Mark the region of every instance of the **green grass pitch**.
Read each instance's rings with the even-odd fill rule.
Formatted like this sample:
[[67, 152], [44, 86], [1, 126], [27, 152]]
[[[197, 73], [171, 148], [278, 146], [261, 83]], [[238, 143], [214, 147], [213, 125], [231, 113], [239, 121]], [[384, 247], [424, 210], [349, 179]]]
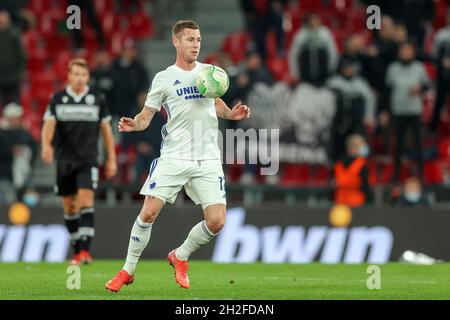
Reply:
[[371, 275], [367, 273], [367, 265], [281, 264], [215, 264], [203, 261], [191, 261], [189, 271], [191, 286], [188, 290], [180, 288], [175, 282], [172, 268], [164, 261], [143, 261], [139, 263], [134, 284], [125, 287], [118, 293], [106, 292], [104, 285], [122, 266], [122, 261], [95, 261], [93, 265], [81, 266], [81, 290], [68, 290], [66, 284], [68, 276], [67, 264], [55, 263], [0, 263], [0, 299], [114, 299], [257, 299], [277, 300], [282, 299], [450, 299], [450, 263], [444, 263], [431, 266], [422, 266], [393, 263], [381, 265], [381, 290], [369, 290], [366, 285], [367, 278]]

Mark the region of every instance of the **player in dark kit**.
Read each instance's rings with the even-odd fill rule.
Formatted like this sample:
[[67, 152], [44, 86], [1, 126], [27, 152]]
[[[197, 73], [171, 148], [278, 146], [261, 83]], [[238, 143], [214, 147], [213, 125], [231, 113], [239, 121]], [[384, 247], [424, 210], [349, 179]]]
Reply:
[[62, 198], [65, 222], [69, 232], [74, 254], [70, 264], [90, 263], [92, 259], [89, 251], [91, 243], [95, 233], [94, 224], [94, 198], [99, 178], [97, 158], [97, 150], [99, 133], [101, 132], [106, 147], [107, 159], [105, 166], [105, 175], [107, 179], [111, 178], [116, 174], [117, 168], [115, 150], [115, 145], [110, 122], [111, 118], [105, 104], [105, 100], [102, 94], [94, 91], [87, 86], [89, 79], [89, 72], [87, 62], [82, 59], [74, 59], [69, 62], [68, 71], [68, 85], [65, 90], [55, 93], [50, 102], [45, 113], [41, 137], [42, 145], [41, 156], [44, 163], [51, 164], [55, 156], [57, 163], [57, 175], [55, 187], [55, 192]]

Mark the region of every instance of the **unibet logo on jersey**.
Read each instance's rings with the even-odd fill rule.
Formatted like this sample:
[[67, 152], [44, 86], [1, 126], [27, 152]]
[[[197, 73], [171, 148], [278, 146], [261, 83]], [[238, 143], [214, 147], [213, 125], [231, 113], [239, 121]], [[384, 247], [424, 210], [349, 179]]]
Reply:
[[193, 86], [191, 86], [182, 88], [176, 90], [177, 95], [181, 97], [183, 95], [185, 100], [196, 99], [202, 99], [206, 97], [202, 95], [201, 95], [197, 87]]

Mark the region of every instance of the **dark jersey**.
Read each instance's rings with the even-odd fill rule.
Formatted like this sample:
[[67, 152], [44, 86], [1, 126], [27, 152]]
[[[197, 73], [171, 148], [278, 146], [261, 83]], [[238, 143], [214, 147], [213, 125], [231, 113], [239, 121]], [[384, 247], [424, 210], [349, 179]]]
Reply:
[[87, 87], [85, 91], [77, 96], [68, 86], [65, 90], [55, 93], [51, 99], [44, 116], [44, 120], [54, 118], [56, 122], [55, 136], [53, 142], [55, 149], [55, 156], [57, 160], [80, 162], [97, 162], [97, 146], [101, 121], [110, 121], [111, 117], [107, 108], [104, 95]]

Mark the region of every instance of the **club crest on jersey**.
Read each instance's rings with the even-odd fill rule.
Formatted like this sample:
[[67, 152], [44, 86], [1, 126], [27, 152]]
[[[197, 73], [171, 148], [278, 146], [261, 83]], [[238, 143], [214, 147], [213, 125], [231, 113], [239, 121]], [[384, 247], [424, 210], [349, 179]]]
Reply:
[[89, 104], [94, 104], [95, 102], [95, 96], [91, 94], [88, 94], [85, 99], [86, 103]]
[[62, 101], [64, 104], [68, 102], [69, 98], [67, 96], [63, 96], [62, 99]]
[[201, 95], [197, 87], [195, 86], [187, 86], [189, 87], [184, 87], [176, 90], [177, 95], [181, 97], [183, 95], [185, 100], [195, 99], [199, 99], [206, 98], [202, 95]]

